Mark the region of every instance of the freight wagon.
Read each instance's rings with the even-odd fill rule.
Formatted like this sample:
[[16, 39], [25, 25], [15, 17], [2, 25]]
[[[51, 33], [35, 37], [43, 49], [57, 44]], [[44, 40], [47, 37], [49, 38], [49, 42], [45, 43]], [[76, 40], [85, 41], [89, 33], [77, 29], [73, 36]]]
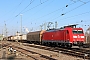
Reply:
[[44, 30], [40, 31], [32, 32], [29, 32], [27, 35], [27, 41], [31, 43], [41, 44], [42, 40], [43, 33], [46, 31]]
[[9, 36], [7, 40], [10, 41], [16, 41], [19, 42], [17, 41], [26, 42], [27, 40], [27, 35], [25, 34], [21, 35], [19, 35]]

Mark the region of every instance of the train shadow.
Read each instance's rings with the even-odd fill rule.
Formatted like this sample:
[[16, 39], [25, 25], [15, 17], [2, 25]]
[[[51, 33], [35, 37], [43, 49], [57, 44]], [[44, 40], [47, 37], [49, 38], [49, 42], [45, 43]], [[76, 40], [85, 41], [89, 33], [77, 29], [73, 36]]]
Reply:
[[16, 58], [16, 56], [17, 55], [13, 54], [9, 56], [8, 55], [7, 60], [24, 60], [21, 58]]
[[10, 55], [12, 56], [8, 56], [7, 59], [8, 60], [14, 60], [16, 56], [17, 55]]

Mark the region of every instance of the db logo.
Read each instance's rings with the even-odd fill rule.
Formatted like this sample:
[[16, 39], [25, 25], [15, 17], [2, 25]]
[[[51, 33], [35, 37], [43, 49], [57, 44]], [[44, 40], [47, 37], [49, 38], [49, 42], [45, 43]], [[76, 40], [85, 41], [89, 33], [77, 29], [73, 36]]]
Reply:
[[79, 38], [80, 38], [79, 34], [78, 37]]

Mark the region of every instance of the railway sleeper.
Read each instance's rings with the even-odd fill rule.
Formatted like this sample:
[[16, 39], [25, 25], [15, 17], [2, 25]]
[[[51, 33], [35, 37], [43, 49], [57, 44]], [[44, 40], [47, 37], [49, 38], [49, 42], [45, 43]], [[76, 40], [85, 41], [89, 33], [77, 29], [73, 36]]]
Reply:
[[[29, 54], [27, 54], [27, 53], [37, 54], [40, 55], [40, 57], [46, 58], [46, 59], [49, 59], [49, 60], [56, 60], [57, 59], [51, 58], [51, 57], [40, 54], [36, 52], [34, 52], [29, 50], [27, 50], [20, 47], [17, 47], [17, 46], [13, 46], [17, 50], [21, 52], [21, 49], [22, 49], [22, 53], [23, 53], [27, 55], [30, 56]], [[38, 60], [38, 59], [36, 59], [33, 57], [35, 60]], [[26, 52], [28, 52], [26, 53]], [[18, 48], [19, 48], [19, 49]], [[31, 56], [32, 57], [32, 56]]]

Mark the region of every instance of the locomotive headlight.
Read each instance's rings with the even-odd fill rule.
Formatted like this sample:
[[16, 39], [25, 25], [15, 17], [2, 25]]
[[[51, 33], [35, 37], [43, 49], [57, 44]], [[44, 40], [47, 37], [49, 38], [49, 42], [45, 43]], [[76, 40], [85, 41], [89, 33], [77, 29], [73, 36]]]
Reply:
[[73, 36], [73, 38], [77, 38], [77, 36]]
[[81, 38], [84, 38], [84, 36], [81, 36]]

